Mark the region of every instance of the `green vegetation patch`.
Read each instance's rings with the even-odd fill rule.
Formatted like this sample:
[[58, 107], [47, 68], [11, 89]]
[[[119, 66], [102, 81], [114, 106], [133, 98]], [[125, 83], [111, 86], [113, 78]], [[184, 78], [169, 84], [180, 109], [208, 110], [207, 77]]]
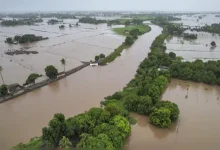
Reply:
[[150, 31], [151, 29], [149, 26], [145, 25], [135, 25], [131, 26], [127, 26], [122, 28], [113, 28], [113, 31], [117, 33], [118, 34], [125, 36], [129, 36], [130, 35], [130, 31], [134, 29], [138, 29], [139, 30], [141, 34], [143, 34]]

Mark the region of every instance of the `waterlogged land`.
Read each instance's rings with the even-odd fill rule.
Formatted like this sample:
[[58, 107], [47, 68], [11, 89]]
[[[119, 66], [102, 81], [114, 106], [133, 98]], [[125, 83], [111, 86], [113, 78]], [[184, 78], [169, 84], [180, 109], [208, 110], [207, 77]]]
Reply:
[[[166, 41], [165, 41], [167, 49], [167, 52], [173, 52], [177, 54], [177, 56], [180, 56], [184, 58], [184, 60], [191, 61], [193, 61], [197, 59], [200, 59], [204, 61], [213, 60], [220, 60], [219, 54], [220, 50], [220, 38], [219, 34], [214, 34], [206, 32], [202, 32], [190, 31], [188, 30], [184, 32], [189, 33], [196, 34], [198, 35], [197, 39], [184, 39], [181, 37], [174, 36], [172, 37], [168, 37]], [[213, 14], [209, 14], [204, 16], [200, 19], [198, 17], [202, 15], [196, 14], [198, 15], [186, 16], [188, 15], [179, 16], [183, 19], [180, 21], [173, 21], [176, 23], [182, 23], [184, 27], [188, 27], [192, 28], [205, 26], [206, 24], [209, 25], [216, 23], [219, 23], [220, 19], [219, 17], [217, 17]], [[210, 45], [212, 41], [216, 42], [217, 47], [213, 48]]]
[[135, 114], [132, 115], [137, 119], [137, 124], [132, 127], [132, 132], [130, 138], [128, 138], [126, 145], [126, 149], [143, 149], [147, 147], [151, 149], [163, 149], [167, 150], [172, 149], [198, 149], [205, 150], [207, 149], [218, 150], [220, 145], [219, 142], [220, 138], [220, 134], [218, 129], [220, 125], [220, 122], [217, 114], [220, 114], [220, 92], [219, 94], [220, 86], [211, 86], [204, 84], [172, 79], [163, 94], [162, 100], [170, 100], [178, 105], [181, 113], [178, 121], [171, 126], [170, 128], [166, 129], [159, 129], [155, 127], [148, 123], [149, 119], [148, 117]]
[[[82, 24], [78, 27], [69, 28], [69, 24], [75, 24], [79, 21], [76, 19], [65, 19], [63, 23], [54, 25], [47, 25], [49, 18], [44, 20], [42, 23], [38, 23], [34, 26], [24, 26], [8, 27], [0, 26], [0, 63], [4, 69], [3, 74], [6, 84], [10, 84], [15, 83], [23, 84], [29, 75], [32, 73], [44, 74], [44, 68], [48, 65], [53, 65], [58, 68], [59, 71], [63, 71], [63, 67], [60, 62], [61, 58], [66, 58], [66, 70], [68, 70], [83, 64], [79, 61], [87, 61], [94, 60], [95, 56], [101, 53], [107, 55], [110, 53], [124, 41], [124, 37], [115, 34], [106, 24], [98, 25]], [[13, 37], [17, 35], [22, 35], [25, 34], [34, 34], [40, 36], [49, 38], [49, 40], [23, 44], [13, 44], [11, 45], [4, 42], [7, 37]], [[9, 50], [20, 50], [33, 51], [39, 52], [38, 54], [22, 55], [16, 55], [12, 56], [4, 54]], [[63, 24], [67, 27], [64, 29], [59, 29], [59, 25]]]
[[[37, 90], [15, 99], [4, 103], [0, 105], [1, 122], [3, 122], [0, 126], [1, 132], [0, 139], [2, 147], [9, 148], [21, 142], [26, 143], [33, 137], [41, 135], [41, 129], [47, 125], [48, 121], [52, 118], [54, 114], [59, 112], [64, 114], [66, 117], [70, 117], [90, 109], [91, 107], [100, 106], [100, 101], [102, 101], [105, 96], [110, 95], [117, 91], [122, 89], [133, 77], [139, 64], [148, 54], [152, 41], [161, 33], [162, 29], [157, 26], [151, 26], [152, 31], [139, 37], [137, 41], [126, 51], [123, 51], [121, 57], [120, 57], [108, 65], [103, 67], [89, 67], [65, 79]], [[14, 128], [15, 119], [16, 121], [17, 128]], [[53, 109], [51, 109], [51, 105], [53, 105]], [[86, 95], [81, 93], [86, 92]], [[123, 75], [121, 72], [123, 69]], [[7, 113], [7, 116], [3, 115]]]
[[[1, 133], [0, 140], [3, 147], [8, 148], [20, 142], [28, 142], [33, 136], [40, 136], [42, 127], [46, 126], [48, 122], [54, 114], [59, 112], [64, 113], [66, 117], [70, 117], [90, 109], [92, 107], [99, 106], [99, 103], [104, 97], [122, 89], [133, 77], [140, 62], [146, 57], [152, 42], [156, 36], [160, 34], [162, 30], [159, 26], [151, 26], [152, 31], [143, 35], [132, 45], [128, 51], [123, 51], [121, 56], [107, 66], [103, 67], [87, 68], [65, 79], [43, 88], [0, 105], [0, 118], [2, 118], [0, 126]], [[137, 120], [137, 124], [133, 126], [131, 135], [128, 139], [126, 145], [126, 149], [145, 149], [146, 147], [152, 149], [189, 149], [211, 149], [215, 150], [219, 149], [219, 145], [220, 135], [218, 131], [220, 123], [218, 118], [220, 103], [219, 87], [215, 86], [209, 86], [204, 84], [175, 80], [171, 80], [162, 97], [162, 100], [169, 100], [178, 104], [181, 113], [179, 120], [174, 123], [167, 129], [163, 129], [157, 128], [149, 124], [149, 118], [145, 116], [141, 116], [136, 114], [132, 114]], [[173, 44], [167, 42], [167, 48], [169, 53], [169, 44]], [[65, 37], [70, 35], [60, 35]], [[177, 53], [178, 57], [182, 55]], [[17, 128], [14, 128], [16, 122]], [[198, 36], [197, 40], [201, 40]], [[183, 45], [181, 41], [177, 41]], [[66, 45], [66, 43], [58, 45]], [[190, 45], [193, 45], [190, 40]], [[50, 108], [53, 104], [53, 109]], [[87, 94], [82, 94], [84, 92]]]
[[[165, 42], [165, 44], [166, 42], [167, 52], [173, 52], [177, 54], [177, 56], [180, 56], [184, 58], [184, 60], [191, 61], [198, 59], [205, 60], [203, 61], [214, 60], [219, 60], [220, 58], [219, 54], [220, 52], [220, 36], [216, 34], [214, 35], [210, 34], [212, 33], [200, 32], [193, 32], [193, 33], [198, 35], [198, 38], [194, 40], [187, 40], [181, 37], [168, 37]], [[215, 40], [217, 47], [213, 48], [210, 44], [213, 40], [214, 42]], [[186, 31], [189, 32], [191, 31]]]

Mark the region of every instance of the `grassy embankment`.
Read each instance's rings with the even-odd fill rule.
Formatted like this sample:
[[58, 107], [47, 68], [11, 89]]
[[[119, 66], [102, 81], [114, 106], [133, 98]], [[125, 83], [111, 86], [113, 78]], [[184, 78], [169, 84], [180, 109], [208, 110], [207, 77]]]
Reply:
[[[122, 28], [114, 28], [113, 31], [120, 35], [127, 36], [127, 37], [132, 36], [130, 32], [131, 31], [135, 29], [138, 29], [140, 32], [139, 36], [140, 35], [141, 35], [150, 31], [151, 31], [151, 28], [147, 25], [132, 25], [134, 26], [130, 26]], [[113, 61], [119, 56], [120, 56], [122, 51], [125, 49], [129, 48], [132, 45], [127, 45], [124, 41], [119, 47], [114, 50], [114, 52], [110, 53], [102, 62], [103, 66], [104, 65]], [[137, 39], [132, 39], [135, 40]]]

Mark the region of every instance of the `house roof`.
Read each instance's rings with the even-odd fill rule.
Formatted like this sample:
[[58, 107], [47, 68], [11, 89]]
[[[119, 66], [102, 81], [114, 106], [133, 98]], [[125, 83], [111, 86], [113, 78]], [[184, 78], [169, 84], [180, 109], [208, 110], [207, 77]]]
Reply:
[[16, 90], [17, 87], [24, 88], [22, 86], [17, 83], [9, 85], [8, 86], [8, 90], [11, 91]]

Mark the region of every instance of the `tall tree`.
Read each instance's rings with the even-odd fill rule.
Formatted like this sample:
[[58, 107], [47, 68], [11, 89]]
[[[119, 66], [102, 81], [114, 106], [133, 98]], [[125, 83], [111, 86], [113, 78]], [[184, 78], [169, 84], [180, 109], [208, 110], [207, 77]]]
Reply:
[[60, 61], [61, 61], [61, 63], [64, 67], [64, 73], [65, 71], [66, 61], [63, 57]]
[[0, 73], [3, 83], [4, 84], [5, 84], [2, 74], [3, 69], [1, 65], [0, 67]]

